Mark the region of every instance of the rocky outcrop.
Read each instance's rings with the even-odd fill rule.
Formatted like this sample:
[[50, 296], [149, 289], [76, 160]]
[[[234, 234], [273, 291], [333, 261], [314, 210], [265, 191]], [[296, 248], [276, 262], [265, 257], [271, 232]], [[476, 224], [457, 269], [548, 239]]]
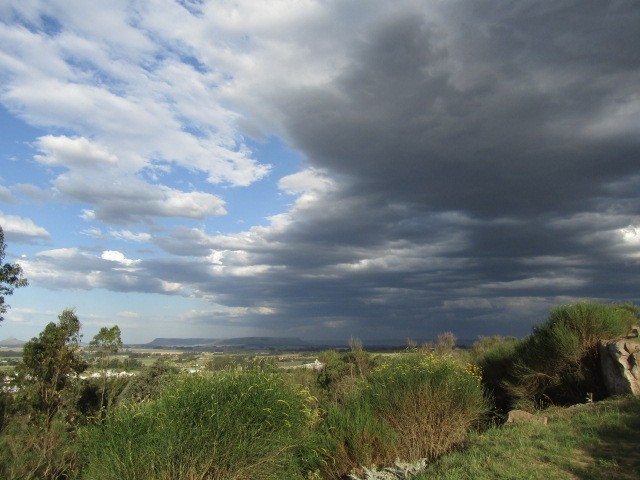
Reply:
[[541, 424], [546, 425], [548, 420], [546, 416], [537, 416], [522, 410], [512, 410], [508, 413], [508, 417], [506, 421], [507, 424], [528, 424], [537, 423]]
[[601, 369], [604, 382], [608, 392], [611, 395], [633, 394], [640, 397], [640, 340], [637, 338], [627, 338], [625, 339], [616, 340], [605, 342], [600, 342], [599, 347]]

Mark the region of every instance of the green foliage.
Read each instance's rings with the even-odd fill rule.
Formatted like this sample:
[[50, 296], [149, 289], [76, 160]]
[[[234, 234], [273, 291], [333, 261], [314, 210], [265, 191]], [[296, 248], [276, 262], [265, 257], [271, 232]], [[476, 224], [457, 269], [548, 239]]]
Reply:
[[4, 391], [4, 389], [0, 389], [0, 434], [8, 422], [10, 417], [11, 409], [13, 401], [13, 396], [8, 392]]
[[34, 417], [25, 415], [15, 415], [0, 436], [0, 478], [33, 480], [40, 479], [58, 479], [73, 478], [77, 468], [77, 452], [75, 448], [76, 436], [66, 419], [57, 416], [48, 421], [41, 417]]
[[160, 357], [152, 365], [130, 380], [124, 388], [118, 398], [118, 402], [123, 403], [132, 404], [154, 399], [159, 396], [170, 381], [173, 375], [178, 372], [177, 368], [171, 366], [165, 358]]
[[342, 406], [338, 405], [329, 409], [322, 430], [326, 450], [331, 453], [327, 466], [328, 474], [335, 478], [346, 474], [355, 467], [376, 464], [391, 464], [397, 457], [405, 459], [433, 458], [447, 451], [464, 440], [469, 430], [479, 422], [488, 411], [488, 405], [483, 392], [477, 367], [469, 365], [465, 368], [449, 358], [416, 352], [400, 355], [377, 368], [353, 390]]
[[301, 388], [309, 392], [311, 396], [315, 399], [315, 403], [319, 405], [319, 400], [323, 392], [318, 384], [317, 379], [318, 372], [314, 370], [305, 368], [294, 368], [292, 369], [282, 370], [283, 378], [294, 388]]
[[61, 402], [61, 395], [64, 388], [69, 384], [73, 377], [86, 369], [87, 365], [81, 358], [79, 345], [80, 339], [80, 322], [73, 309], [66, 309], [59, 315], [57, 324], [52, 322], [48, 324], [38, 337], [31, 340], [24, 345], [22, 362], [18, 367], [18, 371], [25, 376], [25, 382], [33, 385], [28, 390], [32, 395], [32, 400], [35, 407], [51, 417], [55, 414]]
[[495, 392], [500, 407], [510, 403], [520, 408], [531, 409], [552, 404], [569, 404], [582, 402], [589, 393], [597, 400], [607, 395], [601, 378], [597, 342], [622, 336], [628, 332], [632, 323], [637, 320], [637, 309], [631, 305], [610, 305], [594, 302], [580, 302], [575, 304], [558, 306], [552, 310], [547, 321], [535, 327], [531, 335], [517, 343], [503, 343], [486, 352], [480, 363], [484, 370], [488, 387]]
[[588, 393], [592, 393], [597, 400], [607, 395], [600, 375], [597, 345], [600, 340], [615, 338], [627, 333], [630, 327], [630, 318], [629, 311], [615, 306], [592, 302], [582, 302], [572, 305], [563, 305], [553, 309], [547, 322], [534, 328], [533, 334], [528, 337], [518, 346], [516, 354], [517, 359], [512, 369], [512, 375], [516, 380], [506, 382], [506, 388], [521, 404], [533, 406], [553, 403], [566, 404], [582, 402]]
[[308, 451], [303, 454], [310, 430], [316, 419], [315, 411], [309, 407], [307, 395], [304, 391], [295, 391], [277, 374], [252, 371], [243, 373], [229, 372], [212, 375], [181, 376], [155, 400], [115, 409], [100, 424], [84, 429], [81, 433], [85, 463], [82, 478], [103, 480], [129, 478], [182, 479], [196, 478], [237, 479], [243, 478], [262, 479], [302, 478], [304, 467], [302, 459], [311, 457]]
[[116, 325], [110, 328], [102, 327], [90, 342], [90, 348], [95, 354], [98, 360], [98, 365], [102, 374], [102, 384], [100, 400], [100, 409], [105, 408], [105, 395], [107, 387], [107, 373], [109, 356], [117, 353], [122, 347], [121, 332], [119, 327]]
[[65, 406], [67, 410], [67, 414], [73, 414], [78, 424], [87, 424], [117, 404], [123, 391], [132, 380], [128, 377], [109, 377], [104, 384], [102, 378], [90, 378], [77, 382], [76, 388], [65, 390], [68, 398]]
[[82, 359], [79, 344], [80, 338], [80, 323], [73, 310], [65, 310], [58, 318], [58, 323], [49, 323], [37, 338], [25, 343], [22, 360], [17, 369], [19, 374], [14, 378], [15, 393], [6, 393], [5, 402], [4, 428], [0, 437], [0, 478], [49, 479], [72, 478], [77, 467], [77, 457], [75, 446], [77, 425], [87, 421], [86, 415], [93, 412], [84, 412], [81, 400], [86, 385], [76, 377], [87, 367]]
[[547, 330], [562, 329], [576, 338], [581, 349], [587, 350], [593, 347], [602, 339], [608, 339], [627, 334], [631, 326], [633, 318], [637, 318], [637, 310], [633, 313], [633, 306], [627, 305], [610, 305], [594, 302], [582, 302], [571, 305], [562, 305], [554, 308], [551, 312], [549, 320], [544, 324], [534, 329], [534, 334], [540, 336], [545, 335]]
[[122, 347], [121, 332], [119, 327], [116, 325], [110, 328], [102, 327], [100, 330], [93, 338], [90, 343], [90, 349], [94, 351], [99, 357], [103, 357], [117, 353]]
[[[390, 357], [373, 356], [352, 340], [349, 352], [325, 352], [319, 357], [326, 367], [319, 372], [301, 369], [278, 374], [273, 358], [233, 355], [216, 357], [209, 368], [217, 372], [191, 376], [177, 375], [179, 369], [163, 358], [131, 379], [77, 380], [76, 375], [86, 367], [79, 352], [80, 324], [73, 310], [67, 310], [26, 345], [19, 372], [26, 383], [16, 394], [0, 396], [0, 419], [4, 427], [0, 441], [0, 478], [105, 478], [174, 479], [209, 478], [224, 479], [337, 478], [371, 465], [390, 465], [396, 460], [435, 459], [468, 440], [468, 433], [488, 417], [488, 407], [478, 367], [463, 362], [473, 358], [482, 367], [484, 383], [502, 407], [514, 402], [524, 406], [581, 401], [589, 391], [598, 399], [599, 387], [597, 342], [625, 334], [639, 317], [634, 305], [608, 305], [584, 302], [555, 308], [547, 320], [522, 341], [497, 337], [481, 337], [470, 351], [448, 355], [429, 354], [414, 348]], [[103, 372], [121, 346], [119, 329], [102, 329], [91, 344]], [[450, 336], [441, 339], [440, 353], [451, 352], [453, 343]], [[24, 398], [37, 408], [25, 407]]]
[[319, 372], [318, 379], [319, 385], [326, 389], [328, 389], [342, 378], [350, 374], [353, 369], [353, 366], [349, 364], [339, 352], [331, 350], [320, 353], [319, 357], [320, 361], [324, 364], [324, 368]]
[[24, 278], [22, 270], [19, 264], [2, 263], [5, 257], [5, 251], [6, 245], [4, 242], [4, 233], [2, 228], [0, 225], [0, 322], [4, 319], [4, 315], [7, 311], [9, 307], [5, 302], [5, 297], [13, 294], [14, 289], [26, 286], [28, 285], [28, 280]]
[[357, 340], [352, 340], [350, 351], [342, 353], [334, 351], [326, 351], [321, 353], [319, 357], [320, 362], [326, 366], [318, 373], [317, 382], [323, 393], [323, 399], [329, 403], [342, 403], [356, 384], [361, 380], [365, 379], [370, 372], [380, 363], [380, 358], [376, 357], [365, 351]]
[[90, 378], [80, 382], [75, 390], [74, 406], [78, 414], [81, 418], [80, 423], [86, 423], [95, 417], [100, 414], [101, 406], [101, 399], [102, 383], [99, 379]]
[[106, 368], [110, 370], [126, 371], [137, 370], [141, 369], [144, 365], [141, 361], [135, 358], [130, 358], [126, 357], [120, 358], [112, 358], [114, 357], [106, 359], [105, 364]]
[[506, 337], [499, 335], [494, 335], [492, 336], [479, 336], [477, 340], [473, 344], [471, 348], [471, 357], [474, 362], [477, 362], [483, 359], [487, 353], [502, 345], [509, 344], [515, 344], [519, 340], [515, 337]]
[[516, 360], [516, 350], [520, 340], [513, 338], [508, 338], [503, 341], [496, 342], [491, 346], [479, 346], [477, 352], [476, 362], [480, 367], [482, 371], [483, 383], [489, 395], [491, 395], [496, 407], [501, 411], [505, 411], [509, 409], [511, 401], [511, 397], [506, 390], [504, 385], [506, 380], [514, 380], [510, 376], [510, 372]]
[[353, 395], [353, 399], [342, 405], [330, 405], [327, 409], [324, 420], [320, 425], [317, 435], [317, 441], [326, 457], [326, 461], [322, 466], [323, 478], [342, 478], [349, 473], [371, 465], [389, 463], [389, 459], [398, 442], [398, 435], [387, 423], [379, 420], [370, 402], [362, 402], [359, 395]]

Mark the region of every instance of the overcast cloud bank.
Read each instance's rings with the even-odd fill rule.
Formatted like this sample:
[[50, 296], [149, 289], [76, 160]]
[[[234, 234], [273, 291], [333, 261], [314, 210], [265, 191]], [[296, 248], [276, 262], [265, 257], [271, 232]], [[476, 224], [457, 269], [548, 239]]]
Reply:
[[[586, 298], [639, 302], [640, 212], [640, 5], [633, 1], [373, 1], [111, 2], [103, 7], [86, 1], [8, 2], [0, 9], [0, 102], [16, 117], [49, 133], [33, 140], [31, 160], [47, 171], [47, 181], [31, 185], [13, 183], [4, 173], [0, 196], [7, 212], [42, 195], [75, 205], [94, 250], [71, 244], [44, 248], [20, 261], [32, 282], [48, 288], [156, 293], [208, 302], [212, 307], [185, 312], [181, 320], [214, 337], [218, 327], [322, 339], [428, 337], [449, 329], [464, 338], [495, 333], [522, 335], [555, 304]], [[250, 189], [269, 181], [292, 200], [289, 208], [241, 231], [218, 231], [214, 219], [231, 214], [230, 189]], [[274, 179], [273, 168], [248, 143], [278, 138], [305, 158], [301, 171]], [[0, 214], [9, 241], [51, 243], [51, 234], [33, 217]], [[127, 252], [108, 247], [107, 238], [130, 242]], [[135, 256], [143, 244], [153, 253]], [[188, 180], [176, 184], [177, 171]]]

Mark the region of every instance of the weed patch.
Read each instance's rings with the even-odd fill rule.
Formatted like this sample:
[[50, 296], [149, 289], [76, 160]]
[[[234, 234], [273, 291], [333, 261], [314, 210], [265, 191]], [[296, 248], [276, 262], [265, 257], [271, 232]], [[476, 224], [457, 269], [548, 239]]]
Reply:
[[334, 407], [329, 410], [323, 426], [326, 449], [331, 453], [328, 475], [338, 478], [358, 467], [373, 465], [391, 465], [396, 458], [411, 460], [422, 458], [435, 458], [465, 440], [469, 430], [487, 413], [488, 407], [480, 381], [480, 374], [477, 367], [469, 365], [465, 368], [450, 359], [417, 352], [400, 356], [381, 365], [356, 387], [343, 405]]

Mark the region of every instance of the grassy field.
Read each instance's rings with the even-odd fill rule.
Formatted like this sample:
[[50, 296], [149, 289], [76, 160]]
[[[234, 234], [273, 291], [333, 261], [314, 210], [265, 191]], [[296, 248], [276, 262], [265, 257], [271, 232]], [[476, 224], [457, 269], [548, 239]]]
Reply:
[[597, 480], [620, 479], [625, 480], [638, 479], [640, 475], [640, 398], [618, 398], [596, 403], [566, 408], [551, 408], [543, 413], [549, 417], [548, 425], [525, 425], [496, 427], [472, 436], [464, 448], [446, 455], [430, 465], [416, 480], [488, 480], [498, 479], [523, 480], [576, 479]]
[[16, 364], [21, 360], [22, 356], [22, 348], [14, 348], [0, 347], [0, 373], [4, 374], [8, 374], [12, 373], [14, 369]]

